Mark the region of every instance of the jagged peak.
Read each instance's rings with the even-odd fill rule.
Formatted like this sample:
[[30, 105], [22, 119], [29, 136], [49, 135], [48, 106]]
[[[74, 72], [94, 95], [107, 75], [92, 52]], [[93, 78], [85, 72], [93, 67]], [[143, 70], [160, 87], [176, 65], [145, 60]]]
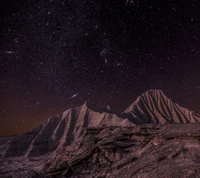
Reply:
[[90, 101], [85, 101], [84, 104], [83, 104], [80, 106], [76, 108], [81, 108], [83, 110], [88, 110], [96, 112], [102, 112], [102, 108], [98, 107], [98, 105]]
[[91, 110], [99, 111], [103, 112], [101, 111], [110, 111], [110, 106], [108, 105], [104, 107], [100, 107], [96, 104], [90, 101], [85, 101], [83, 105], [81, 106]]
[[98, 108], [97, 104], [94, 103], [90, 101], [85, 101], [83, 105], [81, 106], [84, 107], [91, 109], [97, 109]]
[[153, 98], [157, 101], [162, 99], [163, 100], [168, 101], [166, 100], [170, 101], [169, 100], [171, 101], [171, 99], [170, 99], [166, 96], [162, 90], [158, 90], [152, 89], [148, 90], [140, 96], [144, 97], [151, 98], [149, 97]]
[[161, 98], [165, 100], [171, 100], [164, 94], [165, 93], [161, 90], [149, 89], [151, 90], [148, 90], [139, 97], [149, 97], [153, 98], [157, 100], [160, 100]]
[[156, 89], [150, 89], [148, 90], [144, 93], [141, 95], [148, 95], [150, 94], [153, 95], [151, 94], [156, 95], [161, 95], [165, 96], [164, 92], [162, 90]]
[[168, 123], [195, 123], [200, 121], [200, 117], [192, 111], [186, 108], [184, 108], [180, 106], [176, 103], [174, 102], [165, 95], [162, 90], [154, 90], [150, 89], [152, 90], [147, 90], [147, 91], [137, 98], [138, 99], [126, 109], [124, 113], [126, 114], [130, 114], [134, 118], [136, 123], [142, 124], [151, 122], [154, 123], [163, 123], [161, 124]]
[[[109, 105], [108, 105], [104, 107], [100, 107], [96, 104], [95, 103], [88, 100], [89, 101], [86, 101], [81, 105], [71, 108], [68, 109], [62, 113], [60, 114], [66, 115], [66, 113], [71, 112], [75, 109], [77, 112], [86, 111], [84, 112], [88, 111], [86, 112], [90, 111], [97, 112], [102, 112], [100, 113], [105, 112], [111, 112], [110, 107]], [[51, 119], [50, 117], [49, 119]]]
[[153, 98], [157, 101], [162, 99], [166, 100], [170, 100], [164, 93], [162, 90], [156, 89], [150, 89], [140, 95], [125, 111], [123, 112], [127, 112], [137, 105], [140, 102], [144, 102], [146, 99]]

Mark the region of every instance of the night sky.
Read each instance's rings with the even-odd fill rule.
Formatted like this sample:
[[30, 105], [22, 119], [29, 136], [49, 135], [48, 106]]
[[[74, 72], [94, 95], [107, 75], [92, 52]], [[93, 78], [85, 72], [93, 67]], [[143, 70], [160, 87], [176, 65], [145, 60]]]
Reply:
[[142, 93], [149, 89], [161, 89], [170, 99], [200, 114], [200, 1], [194, 0], [79, 0], [0, 0], [0, 135], [7, 135], [18, 134], [29, 130], [46, 121], [48, 117], [58, 114], [68, 109], [82, 104], [88, 100], [93, 102], [100, 106], [110, 105], [112, 111], [122, 112]]

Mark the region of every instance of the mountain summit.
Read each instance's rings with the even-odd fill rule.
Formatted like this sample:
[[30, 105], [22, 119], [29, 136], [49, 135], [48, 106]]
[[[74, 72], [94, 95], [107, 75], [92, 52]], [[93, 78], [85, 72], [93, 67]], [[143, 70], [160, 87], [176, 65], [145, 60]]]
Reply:
[[199, 123], [200, 121], [200, 116], [192, 111], [186, 108], [181, 107], [177, 104], [167, 97], [165, 95], [162, 90], [148, 90], [136, 99], [137, 100], [127, 108], [124, 112], [126, 114], [130, 116], [128, 117], [132, 119], [130, 120], [136, 124], [158, 123], [162, 124], [169, 123]]

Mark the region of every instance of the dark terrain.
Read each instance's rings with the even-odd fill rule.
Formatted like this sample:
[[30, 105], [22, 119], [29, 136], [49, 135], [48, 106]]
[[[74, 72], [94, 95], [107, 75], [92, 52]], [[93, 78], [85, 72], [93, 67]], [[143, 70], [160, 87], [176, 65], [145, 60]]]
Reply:
[[15, 178], [22, 177], [78, 177], [88, 177], [102, 178], [107, 177], [112, 178], [121, 177], [150, 178], [148, 177], [173, 178], [195, 178], [200, 177], [200, 116], [189, 109], [183, 108], [173, 102], [164, 95], [162, 91], [158, 90], [149, 90], [142, 95], [122, 113], [114, 113], [108, 108], [99, 108], [93, 104], [86, 102], [81, 106], [76, 108], [72, 108], [57, 116], [48, 119], [47, 122], [34, 129], [29, 132], [9, 138], [3, 136], [0, 140], [0, 177], [5, 178], [11, 177]]

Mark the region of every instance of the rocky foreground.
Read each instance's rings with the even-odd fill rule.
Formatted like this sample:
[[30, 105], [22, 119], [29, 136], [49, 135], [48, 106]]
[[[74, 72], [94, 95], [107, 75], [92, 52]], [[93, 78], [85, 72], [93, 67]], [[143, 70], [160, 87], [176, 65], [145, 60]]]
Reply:
[[127, 127], [85, 128], [82, 137], [78, 140], [59, 152], [54, 152], [43, 156], [35, 157], [18, 157], [0, 158], [0, 177], [62, 177], [89, 177], [107, 178], [126, 177], [137, 177], [146, 178], [150, 177], [171, 178], [175, 178], [179, 177], [184, 178], [191, 178], [200, 177], [200, 124], [176, 124], [162, 125], [149, 124], [141, 126]]
[[88, 103], [76, 108], [69, 109], [62, 114], [48, 119], [47, 122], [27, 133], [12, 137], [4, 137], [0, 138], [0, 177], [5, 178], [11, 177], [16, 178], [24, 178], [28, 177], [43, 178], [51, 177], [66, 178], [82, 178], [86, 177], [95, 178], [122, 178], [126, 177], [145, 178], [180, 178], [195, 178], [200, 177], [200, 119], [199, 115], [185, 108], [180, 107], [165, 96], [161, 91], [155, 90], [150, 90], [143, 94], [124, 112], [120, 114], [114, 113], [107, 108], [100, 109], [95, 106]]

